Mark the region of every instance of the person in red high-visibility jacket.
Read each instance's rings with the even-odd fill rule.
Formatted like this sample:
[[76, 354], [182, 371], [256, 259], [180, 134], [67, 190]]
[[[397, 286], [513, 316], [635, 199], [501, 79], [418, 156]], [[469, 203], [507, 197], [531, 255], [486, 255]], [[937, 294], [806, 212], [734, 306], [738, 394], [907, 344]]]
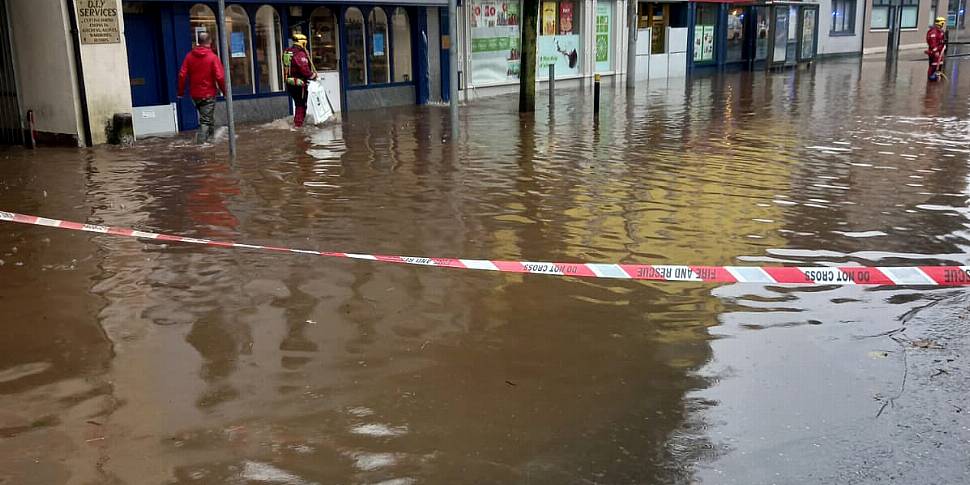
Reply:
[[306, 49], [307, 39], [305, 35], [296, 32], [292, 34], [293, 45], [285, 50], [282, 57], [283, 59], [284, 79], [287, 91], [295, 103], [294, 126], [298, 128], [303, 126], [307, 108], [308, 93], [307, 88], [309, 81], [316, 79], [317, 75]]
[[189, 93], [198, 112], [200, 126], [197, 136], [197, 143], [204, 143], [209, 142], [214, 134], [214, 114], [217, 94], [226, 92], [224, 70], [220, 60], [211, 47], [211, 38], [208, 33], [203, 32], [198, 35], [198, 43], [184, 58], [178, 77], [178, 89], [177, 94], [180, 98], [184, 93], [186, 81], [188, 79]]
[[946, 46], [944, 28], [946, 23], [946, 19], [942, 17], [937, 17], [927, 33], [926, 40], [928, 48], [925, 52], [929, 58], [928, 77], [928, 81], [936, 81], [940, 79]]

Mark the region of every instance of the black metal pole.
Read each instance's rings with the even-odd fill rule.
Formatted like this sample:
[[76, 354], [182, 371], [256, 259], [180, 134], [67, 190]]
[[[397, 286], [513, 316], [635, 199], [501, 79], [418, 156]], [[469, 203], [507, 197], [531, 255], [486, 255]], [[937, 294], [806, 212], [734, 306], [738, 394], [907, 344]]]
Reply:
[[594, 74], [593, 101], [594, 117], [594, 121], [598, 121], [599, 117], [600, 97], [600, 74]]
[[225, 0], [219, 0], [218, 5], [218, 20], [220, 23], [219, 31], [221, 51], [223, 60], [226, 89], [225, 95], [226, 101], [228, 124], [229, 147], [230, 159], [235, 159], [236, 153], [236, 145], [233, 103], [231, 78], [229, 62], [231, 55], [227, 41], [225, 15]]
[[555, 76], [555, 64], [549, 64], [548, 84], [549, 96], [549, 104], [551, 108], [554, 104]]
[[891, 9], [892, 13], [890, 17], [890, 22], [887, 43], [886, 62], [896, 62], [899, 46], [902, 4], [902, 0], [895, 0]]

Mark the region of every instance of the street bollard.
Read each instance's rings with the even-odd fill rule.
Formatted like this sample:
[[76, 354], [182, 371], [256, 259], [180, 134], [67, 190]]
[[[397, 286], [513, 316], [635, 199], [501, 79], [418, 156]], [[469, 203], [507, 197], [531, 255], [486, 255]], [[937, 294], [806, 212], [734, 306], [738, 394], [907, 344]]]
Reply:
[[555, 64], [549, 64], [548, 84], [549, 96], [549, 104], [551, 108], [554, 104], [555, 76]]
[[593, 100], [594, 120], [598, 120], [599, 116], [600, 96], [600, 74], [594, 74]]

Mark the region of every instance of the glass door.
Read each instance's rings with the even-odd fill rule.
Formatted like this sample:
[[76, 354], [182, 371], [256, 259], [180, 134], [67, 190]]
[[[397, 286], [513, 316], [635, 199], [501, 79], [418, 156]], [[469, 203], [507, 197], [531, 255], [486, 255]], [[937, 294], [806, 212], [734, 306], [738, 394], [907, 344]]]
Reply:
[[339, 113], [341, 109], [341, 87], [339, 65], [339, 45], [338, 24], [336, 14], [327, 7], [317, 7], [311, 14], [309, 24], [309, 50], [313, 66], [316, 70], [329, 100], [335, 113]]
[[773, 8], [774, 12], [774, 22], [773, 45], [771, 63], [784, 63], [787, 59], [787, 50], [789, 23], [789, 9], [785, 6], [777, 6]]
[[818, 11], [817, 7], [812, 7], [804, 6], [801, 11], [801, 30], [799, 54], [799, 60], [810, 60], [814, 58], [816, 53], [816, 36], [818, 15]]

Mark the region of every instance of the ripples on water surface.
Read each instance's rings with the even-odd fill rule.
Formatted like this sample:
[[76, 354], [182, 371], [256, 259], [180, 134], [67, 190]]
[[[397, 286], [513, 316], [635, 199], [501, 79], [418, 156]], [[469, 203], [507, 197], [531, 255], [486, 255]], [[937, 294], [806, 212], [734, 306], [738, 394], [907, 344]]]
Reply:
[[[0, 231], [0, 303], [5, 329], [0, 345], [0, 482], [21, 483], [224, 483], [602, 483], [878, 481], [881, 465], [894, 468], [907, 441], [918, 451], [910, 458], [950, 481], [967, 463], [955, 446], [968, 440], [968, 422], [940, 415], [939, 426], [952, 432], [931, 455], [932, 442], [900, 437], [899, 427], [919, 413], [903, 394], [877, 419], [880, 405], [896, 392], [904, 365], [892, 340], [859, 338], [899, 328], [922, 306], [967, 307], [961, 289], [721, 286], [487, 274], [191, 247], [6, 225]], [[195, 236], [329, 250], [471, 258], [685, 264], [969, 264], [967, 80], [956, 72], [948, 83], [925, 87], [923, 63], [905, 63], [889, 78], [881, 62], [846, 61], [775, 75], [733, 73], [625, 91], [606, 88], [599, 125], [591, 123], [590, 96], [563, 89], [553, 111], [541, 105], [533, 118], [517, 118], [514, 96], [483, 100], [463, 110], [460, 139], [450, 142], [446, 108], [420, 107], [350, 115], [342, 125], [295, 133], [275, 124], [241, 129], [240, 159], [227, 164], [221, 149], [197, 150], [182, 139], [147, 141], [132, 149], [6, 151], [0, 166], [0, 207], [7, 210]], [[868, 351], [891, 350], [891, 358], [873, 359]]]

